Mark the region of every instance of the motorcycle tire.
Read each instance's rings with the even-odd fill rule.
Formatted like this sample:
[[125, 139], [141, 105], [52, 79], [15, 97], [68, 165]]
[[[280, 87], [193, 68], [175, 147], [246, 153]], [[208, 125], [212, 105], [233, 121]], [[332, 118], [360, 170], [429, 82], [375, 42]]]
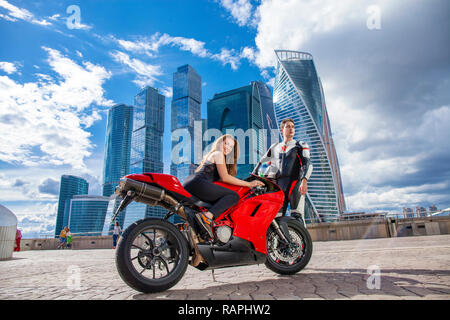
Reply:
[[[187, 268], [189, 259], [189, 252], [187, 240], [177, 228], [170, 223], [160, 219], [151, 218], [147, 218], [137, 221], [128, 227], [120, 238], [116, 251], [116, 266], [119, 274], [123, 281], [134, 289], [143, 293], [152, 293], [164, 291], [177, 284], [184, 274]], [[131, 256], [131, 248], [135, 247], [134, 241], [148, 230], [153, 230], [156, 238], [156, 230], [166, 233], [168, 240], [171, 244], [170, 252], [176, 252], [175, 265], [170, 272], [167, 264], [163, 263], [167, 269], [167, 275], [159, 279], [150, 279], [142, 275], [133, 264], [133, 260], [137, 259], [141, 267], [143, 267], [143, 271], [152, 269], [147, 266], [140, 261], [142, 257], [148, 261], [152, 255], [148, 253], [152, 250], [140, 250], [139, 255], [133, 258]], [[156, 263], [153, 266], [153, 278], [155, 277]], [[148, 256], [140, 255], [143, 251], [147, 252]], [[152, 242], [147, 235], [147, 242]]]
[[267, 268], [279, 274], [286, 275], [291, 275], [296, 273], [302, 270], [309, 263], [313, 250], [313, 246], [311, 237], [309, 233], [302, 223], [296, 220], [292, 219], [287, 222], [289, 233], [293, 233], [300, 237], [302, 241], [303, 253], [299, 261], [294, 261], [296, 262], [292, 264], [280, 263], [277, 259], [273, 259], [269, 251], [270, 246], [269, 242], [272, 236], [279, 237], [271, 226], [268, 230], [267, 235], [267, 250], [268, 250], [265, 264]]

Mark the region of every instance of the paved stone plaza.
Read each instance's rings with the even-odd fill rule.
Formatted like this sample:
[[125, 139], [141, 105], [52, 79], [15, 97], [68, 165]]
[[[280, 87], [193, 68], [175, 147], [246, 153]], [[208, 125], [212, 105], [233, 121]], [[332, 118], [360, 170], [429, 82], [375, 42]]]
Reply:
[[450, 299], [450, 235], [321, 242], [315, 242], [313, 255], [309, 264], [304, 270], [293, 276], [281, 276], [270, 271], [263, 265], [215, 270], [215, 282], [210, 271], [201, 271], [189, 266], [184, 278], [175, 286], [166, 292], [154, 294], [142, 294], [128, 287], [120, 278], [115, 267], [114, 250], [57, 250], [16, 252], [12, 260], [0, 261], [0, 299], [153, 299], [259, 299], [445, 299]]

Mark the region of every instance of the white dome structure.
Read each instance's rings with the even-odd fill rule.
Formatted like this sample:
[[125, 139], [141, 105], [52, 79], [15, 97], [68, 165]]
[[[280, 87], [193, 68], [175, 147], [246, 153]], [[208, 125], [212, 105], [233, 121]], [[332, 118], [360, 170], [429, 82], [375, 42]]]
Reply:
[[0, 260], [6, 260], [11, 259], [14, 247], [15, 240], [18, 220], [14, 213], [2, 205], [0, 205]]

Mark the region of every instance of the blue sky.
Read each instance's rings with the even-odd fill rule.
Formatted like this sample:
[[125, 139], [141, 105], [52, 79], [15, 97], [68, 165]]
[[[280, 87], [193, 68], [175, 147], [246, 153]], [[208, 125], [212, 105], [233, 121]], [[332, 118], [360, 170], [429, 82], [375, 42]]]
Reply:
[[[100, 194], [107, 109], [115, 103], [133, 104], [134, 96], [144, 84], [157, 88], [166, 96], [165, 145], [170, 146], [170, 111], [172, 76], [178, 66], [191, 64], [202, 77], [203, 87], [202, 117], [206, 117], [206, 102], [216, 93], [246, 85], [255, 79], [273, 83], [275, 61], [274, 48], [311, 52], [322, 81], [341, 170], [347, 206], [350, 211], [400, 211], [401, 207], [436, 204], [440, 208], [450, 207], [450, 154], [448, 150], [450, 109], [449, 1], [395, 1], [317, 0], [303, 1], [283, 0], [110, 1], [34, 1], [0, 0], [0, 132], [0, 202], [17, 214], [26, 235], [36, 235], [52, 231], [55, 219], [59, 179], [62, 174], [74, 174], [88, 179], [91, 194]], [[66, 11], [73, 5], [78, 6], [80, 14], [78, 23], [73, 19], [74, 11]], [[166, 147], [164, 154], [167, 172], [171, 151]]]

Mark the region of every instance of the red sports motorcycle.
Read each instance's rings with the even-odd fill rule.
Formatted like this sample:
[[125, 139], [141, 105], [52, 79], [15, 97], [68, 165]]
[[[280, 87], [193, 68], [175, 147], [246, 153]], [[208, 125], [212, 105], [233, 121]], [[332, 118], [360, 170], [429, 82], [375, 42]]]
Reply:
[[[240, 197], [240, 201], [215, 219], [214, 236], [212, 240], [194, 218], [195, 213], [208, 210], [211, 204], [203, 202], [186, 191], [176, 177], [167, 174], [147, 173], [126, 175], [116, 188], [116, 194], [123, 198], [112, 219], [113, 222], [120, 211], [134, 200], [152, 206], [161, 206], [169, 210], [163, 219], [147, 218], [134, 222], [124, 232], [119, 242], [116, 252], [116, 265], [121, 278], [131, 287], [141, 292], [147, 293], [164, 291], [175, 285], [183, 276], [189, 264], [201, 270], [265, 263], [268, 268], [280, 274], [294, 274], [303, 269], [309, 262], [312, 252], [312, 239], [303, 224], [291, 217], [276, 217], [283, 203], [284, 193], [272, 180], [254, 175], [248, 176], [247, 181], [258, 179], [264, 182], [264, 186], [252, 188], [236, 186], [220, 182], [215, 183], [235, 191]], [[177, 213], [185, 222], [175, 225], [166, 220]]]

